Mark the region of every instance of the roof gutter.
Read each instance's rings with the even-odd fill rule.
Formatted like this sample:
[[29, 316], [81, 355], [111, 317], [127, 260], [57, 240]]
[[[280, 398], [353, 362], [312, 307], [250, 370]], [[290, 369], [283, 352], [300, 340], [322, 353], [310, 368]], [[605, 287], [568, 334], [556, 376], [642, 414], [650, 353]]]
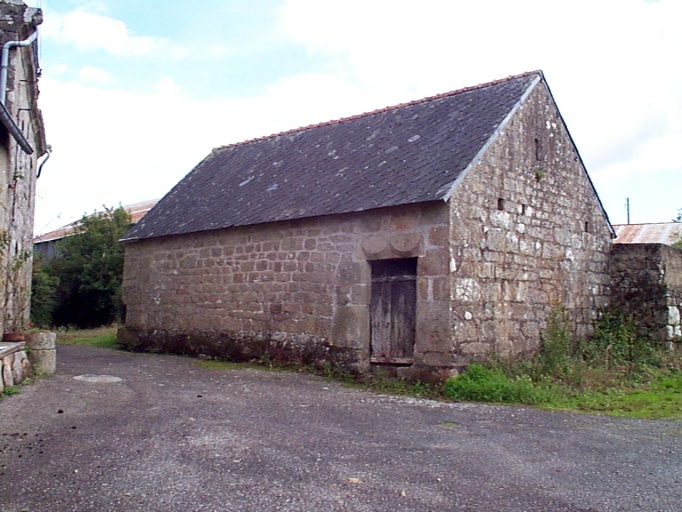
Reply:
[[36, 39], [38, 35], [37, 28], [28, 38], [22, 41], [8, 41], [3, 45], [0, 60], [0, 120], [25, 153], [29, 155], [35, 152], [25, 137], [12, 118], [6, 107], [6, 98], [10, 49], [17, 47], [25, 47], [31, 45]]
[[26, 154], [31, 155], [34, 151], [30, 144], [16, 124], [14, 122], [10, 114], [3, 103], [0, 103], [0, 121], [6, 128], [21, 148]]
[[0, 61], [0, 103], [5, 106], [6, 102], [6, 92], [8, 75], [9, 59], [9, 50], [15, 47], [25, 47], [31, 45], [36, 39], [38, 35], [38, 30], [36, 29], [28, 38], [22, 41], [8, 41], [3, 46]]

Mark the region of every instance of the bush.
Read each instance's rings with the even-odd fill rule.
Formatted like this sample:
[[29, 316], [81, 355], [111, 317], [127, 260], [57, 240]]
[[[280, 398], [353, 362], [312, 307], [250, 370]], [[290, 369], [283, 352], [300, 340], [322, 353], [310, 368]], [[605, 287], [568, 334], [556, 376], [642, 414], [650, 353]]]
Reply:
[[74, 326], [81, 328], [90, 328], [107, 325], [121, 320], [123, 312], [121, 293], [124, 251], [119, 241], [131, 225], [130, 216], [122, 207], [83, 217], [74, 235], [64, 238], [58, 242], [55, 256], [38, 274], [34, 274], [34, 285], [37, 289], [32, 305], [34, 322], [39, 325]]
[[582, 358], [592, 366], [602, 366], [606, 368], [628, 365], [632, 371], [638, 366], [656, 366], [660, 364], [658, 343], [641, 335], [634, 323], [632, 317], [616, 312], [607, 310], [602, 312], [599, 319], [596, 323], [593, 335], [589, 340], [580, 344], [579, 351]]
[[570, 323], [567, 312], [563, 306], [555, 306], [550, 313], [546, 330], [540, 334], [541, 344], [539, 353], [535, 360], [539, 365], [538, 371], [541, 376], [554, 376], [559, 377], [564, 376], [569, 372], [570, 360], [571, 342]]
[[631, 318], [614, 311], [603, 311], [595, 326], [594, 336], [587, 340], [574, 340], [571, 335], [570, 323], [566, 310], [560, 305], [553, 309], [548, 319], [547, 327], [541, 334], [541, 345], [538, 354], [530, 361], [518, 361], [492, 360], [486, 367], [475, 363], [468, 366], [462, 375], [447, 380], [442, 389], [444, 395], [454, 399], [504, 403], [533, 404], [562, 403], [595, 393], [601, 396], [611, 390], [617, 392], [651, 382], [656, 374], [651, 367], [660, 366], [660, 345], [641, 335]]
[[57, 289], [59, 282], [59, 278], [51, 274], [40, 258], [36, 257], [33, 263], [32, 283], [31, 294], [31, 321], [37, 327], [47, 328], [53, 325], [53, 314], [58, 304], [57, 299]]
[[528, 376], [522, 376], [512, 379], [506, 376], [498, 369], [486, 368], [479, 364], [475, 363], [468, 366], [462, 375], [448, 379], [445, 383], [442, 391], [445, 396], [455, 399], [489, 402], [501, 402], [526, 404], [530, 405], [548, 402], [547, 390], [535, 385]]

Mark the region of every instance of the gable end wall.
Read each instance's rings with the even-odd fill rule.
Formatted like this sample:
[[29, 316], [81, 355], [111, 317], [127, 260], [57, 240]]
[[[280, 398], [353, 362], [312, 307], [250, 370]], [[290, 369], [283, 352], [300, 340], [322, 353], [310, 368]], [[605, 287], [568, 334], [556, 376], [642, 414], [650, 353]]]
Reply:
[[553, 308], [560, 305], [567, 309], [578, 337], [588, 335], [599, 308], [607, 305], [609, 289], [608, 267], [610, 243], [610, 230], [584, 169], [545, 85], [541, 82], [537, 85], [453, 194], [451, 201], [451, 322], [455, 364], [459, 366], [493, 352], [503, 355], [525, 355], [537, 350], [541, 333]]

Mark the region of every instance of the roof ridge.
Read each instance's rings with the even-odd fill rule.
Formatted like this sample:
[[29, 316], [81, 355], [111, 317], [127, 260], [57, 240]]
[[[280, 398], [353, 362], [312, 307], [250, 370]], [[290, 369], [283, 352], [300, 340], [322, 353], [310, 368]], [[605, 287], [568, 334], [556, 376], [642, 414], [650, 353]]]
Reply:
[[543, 70], [539, 70], [530, 71], [483, 83], [447, 92], [377, 109], [359, 114], [299, 127], [275, 133], [238, 142], [215, 147], [212, 152], [248, 144], [255, 142], [267, 140], [277, 137], [301, 132], [311, 129], [338, 124], [361, 118], [410, 106], [417, 105], [444, 98], [500, 84], [508, 81], [533, 75], [539, 75], [544, 78]]

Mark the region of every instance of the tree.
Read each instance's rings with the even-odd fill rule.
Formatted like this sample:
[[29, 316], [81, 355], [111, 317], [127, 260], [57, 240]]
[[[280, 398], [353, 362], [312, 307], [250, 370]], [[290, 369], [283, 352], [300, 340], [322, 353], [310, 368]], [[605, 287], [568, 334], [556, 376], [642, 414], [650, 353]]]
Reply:
[[44, 269], [52, 279], [57, 279], [55, 296], [56, 302], [52, 316], [52, 324], [66, 326], [72, 325], [82, 328], [89, 328], [107, 325], [121, 320], [123, 308], [121, 300], [121, 292], [124, 252], [119, 240], [131, 226], [130, 216], [123, 208], [107, 209], [103, 212], [83, 217], [74, 235], [64, 238], [57, 243], [56, 255]]
[[54, 311], [57, 306], [57, 289], [59, 282], [59, 278], [52, 275], [48, 268], [39, 256], [34, 256], [32, 275], [31, 300], [30, 312], [33, 325], [40, 327], [49, 327], [53, 324], [52, 320]]

